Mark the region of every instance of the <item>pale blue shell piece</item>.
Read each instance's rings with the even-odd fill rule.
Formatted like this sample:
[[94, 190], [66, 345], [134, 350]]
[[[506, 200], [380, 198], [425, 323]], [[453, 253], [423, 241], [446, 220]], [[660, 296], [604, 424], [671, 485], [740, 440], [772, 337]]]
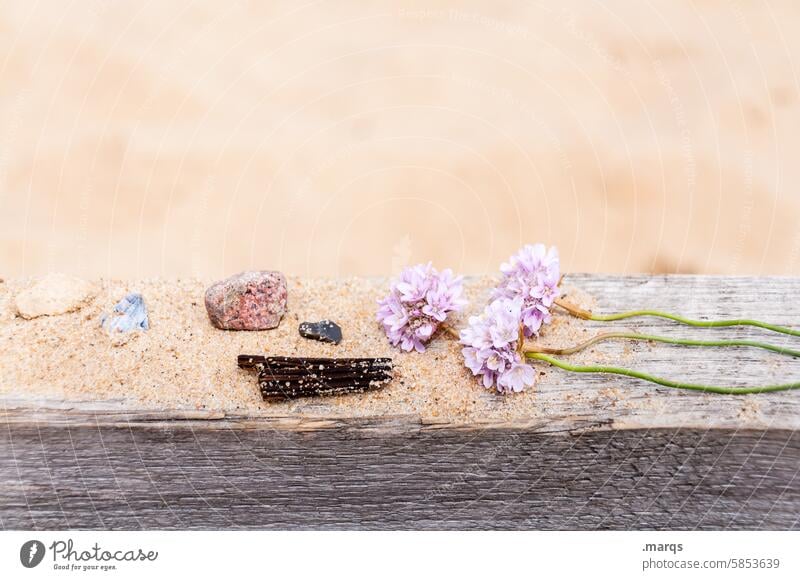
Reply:
[[136, 330], [149, 330], [149, 322], [147, 309], [142, 295], [137, 293], [130, 293], [118, 303], [117, 303], [112, 314], [103, 316], [101, 320], [101, 325], [106, 331], [111, 332], [127, 333]]

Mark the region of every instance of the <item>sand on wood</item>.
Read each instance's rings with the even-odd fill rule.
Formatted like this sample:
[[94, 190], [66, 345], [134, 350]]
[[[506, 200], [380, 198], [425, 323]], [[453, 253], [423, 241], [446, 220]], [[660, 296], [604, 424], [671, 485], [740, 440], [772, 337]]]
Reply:
[[[98, 281], [99, 294], [78, 312], [26, 321], [13, 315], [13, 297], [28, 281], [11, 279], [0, 285], [0, 400], [5, 407], [35, 408], [77, 403], [83, 408], [154, 410], [218, 411], [226, 415], [286, 417], [368, 417], [411, 416], [426, 424], [490, 424], [543, 425], [565, 429], [581, 421], [633, 426], [684, 425], [747, 426], [796, 424], [797, 393], [780, 393], [766, 397], [726, 397], [669, 390], [623, 378], [576, 376], [537, 364], [538, 386], [522, 394], [503, 396], [483, 388], [464, 366], [458, 342], [444, 334], [434, 340], [425, 354], [399, 352], [390, 346], [375, 319], [376, 301], [388, 288], [386, 280], [356, 278], [334, 279], [289, 278], [288, 312], [278, 329], [258, 332], [233, 332], [214, 329], [206, 314], [202, 298], [210, 280]], [[261, 400], [255, 375], [236, 366], [239, 354], [322, 357], [392, 357], [396, 378], [382, 390], [363, 394], [272, 403]], [[703, 352], [642, 343], [603, 343], [569, 359], [576, 363], [614, 364], [652, 370], [680, 378], [736, 383], [791, 376], [794, 362], [783, 357], [745, 350]], [[589, 309], [599, 304], [587, 290], [603, 294], [601, 306], [609, 309], [629, 302], [675, 301], [690, 315], [702, 309], [716, 314], [714, 304], [675, 298], [675, 292], [698, 296], [698, 287], [723, 283], [704, 278], [613, 278], [569, 276], [562, 287], [572, 302]], [[142, 292], [150, 310], [151, 329], [113, 340], [100, 328], [100, 318], [123, 294]], [[546, 345], [574, 344], [598, 332], [603, 327], [558, 313], [539, 339]], [[298, 334], [299, 322], [329, 318], [341, 324], [345, 338], [339, 346], [308, 340]], [[493, 278], [469, 278], [464, 289], [471, 305], [452, 320], [457, 328], [484, 307]], [[688, 334], [694, 331], [655, 321], [642, 321], [637, 328], [654, 333]], [[726, 308], [756, 309], [754, 293], [741, 293], [739, 307], [728, 300]], [[791, 290], [788, 281], [772, 283], [778, 302]], [[786, 316], [786, 309], [777, 304], [767, 317]]]

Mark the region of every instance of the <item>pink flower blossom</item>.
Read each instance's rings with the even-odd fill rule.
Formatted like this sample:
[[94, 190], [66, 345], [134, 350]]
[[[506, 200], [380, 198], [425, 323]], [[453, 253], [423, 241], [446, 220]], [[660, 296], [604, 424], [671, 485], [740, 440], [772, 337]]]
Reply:
[[470, 317], [468, 327], [461, 331], [460, 338], [465, 347], [462, 351], [466, 366], [477, 376], [482, 376], [483, 384], [487, 388], [495, 387], [499, 392], [507, 393], [522, 391], [535, 383], [535, 372], [533, 367], [525, 362], [518, 350], [520, 337], [520, 323], [522, 316], [524, 301], [520, 298], [511, 299], [501, 298], [489, 304], [481, 315]]
[[550, 309], [558, 295], [558, 286], [560, 279], [560, 266], [558, 252], [555, 247], [547, 249], [543, 244], [525, 245], [518, 253], [510, 257], [509, 261], [501, 265], [502, 279], [491, 295], [493, 300], [503, 298], [510, 299], [521, 298], [523, 302], [522, 306], [521, 319], [526, 337], [538, 336], [541, 326], [551, 321]]
[[459, 310], [467, 303], [461, 297], [463, 290], [462, 283], [464, 278], [454, 276], [451, 270], [447, 269], [439, 273], [429, 262], [426, 266], [422, 264], [404, 269], [397, 280], [393, 281], [389, 294], [378, 302], [379, 306], [377, 317], [392, 345], [400, 347], [402, 350], [424, 352], [426, 344], [451, 312]]

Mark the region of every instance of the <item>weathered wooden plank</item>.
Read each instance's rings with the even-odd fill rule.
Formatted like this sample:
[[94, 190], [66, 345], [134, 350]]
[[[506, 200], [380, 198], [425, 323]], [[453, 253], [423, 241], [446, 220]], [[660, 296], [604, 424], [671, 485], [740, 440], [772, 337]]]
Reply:
[[[422, 359], [396, 358], [407, 379], [379, 394], [269, 406], [258, 400], [249, 406], [159, 406], [157, 397], [146, 402], [96, 394], [76, 400], [67, 385], [28, 384], [24, 367], [0, 369], [0, 524], [4, 528], [201, 528], [625, 529], [797, 529], [800, 525], [800, 392], [738, 398], [673, 391], [618, 377], [573, 376], [547, 367], [535, 391], [510, 399], [481, 390], [465, 373], [447, 385], [425, 385], [425, 368], [408, 377], [412, 362], [459, 366], [457, 345], [439, 340]], [[606, 277], [582, 275], [567, 277], [565, 289], [599, 311], [652, 307], [700, 318], [751, 317], [800, 328], [800, 280], [667, 276]], [[746, 385], [800, 378], [799, 361], [749, 349], [690, 349], [648, 344], [605, 343], [572, 360], [616, 363], [686, 380]], [[692, 330], [652, 318], [615, 325], [648, 333], [681, 336], [759, 338], [788, 347], [800, 341], [754, 329]], [[544, 340], [558, 342], [578, 331], [591, 335], [602, 326], [560, 316]], [[250, 376], [226, 370], [214, 375], [224, 389], [249, 389]], [[18, 326], [7, 322], [0, 330], [4, 348], [23, 353]], [[466, 391], [476, 402], [464, 413], [437, 412]], [[230, 335], [207, 337], [198, 316], [186, 315], [187, 332], [210, 340], [231, 341]], [[411, 389], [420, 402], [413, 406], [398, 397]], [[161, 339], [156, 326], [144, 346], [152, 349]], [[472, 297], [482, 297], [486, 282], [474, 281]], [[378, 283], [355, 298], [370, 301]], [[176, 376], [174, 368], [164, 368], [164, 376]], [[365, 322], [358, 331], [372, 332]]]
[[485, 431], [419, 431], [398, 436], [347, 429], [308, 432], [257, 430], [210, 430], [175, 425], [157, 428], [18, 426], [0, 435], [6, 453], [0, 458], [0, 510], [3, 528], [200, 529], [204, 528], [319, 529], [799, 529], [800, 489], [795, 485], [800, 459], [800, 434], [792, 431], [656, 430], [603, 431], [560, 436], [496, 429]]

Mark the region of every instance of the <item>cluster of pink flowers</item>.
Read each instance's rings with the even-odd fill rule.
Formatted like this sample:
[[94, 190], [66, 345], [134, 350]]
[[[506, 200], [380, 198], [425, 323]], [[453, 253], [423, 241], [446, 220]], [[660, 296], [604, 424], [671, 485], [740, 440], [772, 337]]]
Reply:
[[388, 295], [380, 301], [377, 319], [382, 325], [392, 345], [399, 346], [402, 350], [424, 352], [426, 344], [451, 312], [459, 310], [467, 303], [461, 297], [463, 289], [462, 284], [463, 278], [454, 276], [451, 270], [447, 269], [439, 272], [429, 263], [406, 268], [392, 284]]
[[500, 298], [491, 302], [480, 316], [470, 317], [468, 327], [462, 330], [460, 337], [462, 343], [467, 346], [462, 350], [466, 366], [477, 376], [481, 376], [486, 389], [495, 386], [499, 392], [519, 392], [535, 383], [535, 372], [532, 366], [525, 363], [519, 349], [519, 344], [521, 337], [520, 326], [523, 304], [521, 299]]
[[[470, 317], [468, 327], [461, 331], [460, 336], [466, 365], [476, 376], [480, 376], [486, 388], [494, 387], [502, 393], [519, 392], [535, 384], [535, 370], [524, 358], [522, 343], [525, 338], [538, 336], [542, 326], [551, 320], [550, 310], [557, 296], [560, 279], [560, 265], [557, 249], [538, 244], [525, 246], [501, 266], [502, 279], [491, 295], [491, 301], [481, 315]], [[423, 353], [426, 344], [451, 312], [460, 309], [466, 303], [461, 299], [462, 279], [454, 276], [449, 269], [439, 273], [429, 264], [407, 268], [392, 285], [389, 295], [379, 302], [378, 317], [391, 343], [407, 351], [416, 350]]]
[[492, 299], [509, 298], [523, 298], [522, 320], [526, 338], [538, 336], [541, 326], [551, 321], [550, 309], [558, 295], [558, 287], [560, 279], [560, 267], [558, 251], [555, 247], [547, 248], [542, 244], [525, 246], [500, 267], [503, 277], [500, 283], [493, 292]]

